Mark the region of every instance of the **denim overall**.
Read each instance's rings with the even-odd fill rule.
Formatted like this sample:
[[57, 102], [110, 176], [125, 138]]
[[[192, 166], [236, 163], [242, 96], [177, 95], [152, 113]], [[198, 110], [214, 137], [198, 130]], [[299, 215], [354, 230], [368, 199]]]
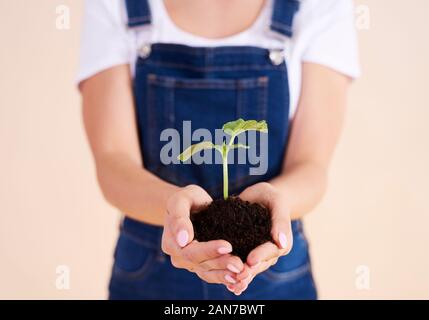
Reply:
[[[223, 123], [240, 118], [267, 121], [269, 128], [268, 150], [269, 154], [267, 172], [263, 175], [249, 175], [249, 164], [230, 164], [229, 182], [230, 194], [237, 194], [250, 185], [271, 179], [280, 173], [287, 145], [289, 129], [289, 93], [287, 68], [281, 48], [266, 49], [247, 46], [235, 46], [208, 48], [202, 47], [192, 47], [176, 44], [156, 43], [142, 46], [136, 64], [134, 87], [136, 111], [142, 155], [145, 168], [164, 180], [179, 186], [197, 184], [204, 188], [214, 199], [222, 196], [222, 166], [218, 164], [164, 164], [160, 159], [161, 148], [166, 144], [160, 138], [161, 131], [168, 128], [176, 128], [182, 135], [184, 121], [191, 121], [192, 129], [207, 128], [215, 138], [214, 130], [222, 127]], [[161, 251], [162, 228], [124, 218], [115, 252], [115, 259], [109, 288], [111, 299], [316, 299], [317, 295], [312, 275], [307, 243], [301, 221], [293, 221], [294, 246], [290, 254], [279, 259], [278, 263], [256, 277], [243, 294], [237, 297], [222, 285], [209, 284], [201, 280], [193, 273], [173, 267], [168, 256]], [[284, 37], [291, 37], [293, 17], [300, 5], [297, 0], [275, 0], [270, 30]], [[147, 0], [126, 0], [129, 28], [140, 28], [151, 23], [151, 12]]]

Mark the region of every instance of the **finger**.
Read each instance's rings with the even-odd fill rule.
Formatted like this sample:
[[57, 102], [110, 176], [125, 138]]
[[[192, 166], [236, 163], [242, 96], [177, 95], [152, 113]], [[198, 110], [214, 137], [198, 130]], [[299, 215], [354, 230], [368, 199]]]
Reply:
[[200, 263], [199, 267], [203, 270], [207, 271], [216, 270], [228, 270], [236, 274], [240, 274], [241, 272], [244, 268], [244, 264], [241, 259], [236, 256], [233, 256], [229, 254], [225, 255], [217, 258], [204, 261]]
[[248, 285], [249, 284], [245, 285], [243, 289], [237, 292], [236, 295], [239, 296], [246, 290], [247, 290], [248, 286]]
[[167, 209], [166, 225], [165, 227], [169, 229], [176, 242], [179, 247], [183, 247], [187, 245], [194, 237], [193, 227], [190, 218], [190, 210], [191, 206], [189, 200], [183, 197], [174, 197], [169, 201], [174, 201], [174, 204], [168, 204]]
[[247, 264], [251, 267], [256, 268], [259, 264], [263, 262], [279, 256], [280, 252], [277, 246], [271, 242], [267, 242], [263, 244], [252, 250], [249, 254], [247, 258]]
[[248, 264], [245, 264], [243, 269], [242, 272], [237, 275], [236, 278], [239, 281], [244, 281], [242, 280], [247, 279], [252, 275], [252, 271]]
[[277, 257], [272, 259], [268, 261], [267, 262], [267, 269], [276, 264], [277, 263], [279, 258]]
[[185, 269], [191, 272], [194, 272], [195, 270], [195, 264], [183, 259], [179, 256], [171, 256], [170, 260], [172, 265], [176, 268], [181, 269]]
[[243, 272], [236, 276], [237, 283], [235, 284], [231, 284], [227, 286], [228, 290], [238, 295], [239, 294], [244, 291], [253, 279], [254, 277], [253, 273], [249, 266], [245, 264]]
[[281, 255], [285, 255], [285, 254], [289, 253], [292, 248], [293, 242], [293, 237], [292, 233], [290, 216], [288, 212], [285, 212], [286, 209], [284, 205], [281, 208], [278, 204], [273, 207], [271, 212], [272, 218], [272, 232], [271, 230], [272, 237], [278, 247], [281, 251]]
[[276, 195], [274, 187], [268, 183], [259, 183], [245, 189], [239, 196], [242, 200], [251, 202], [252, 203], [258, 203], [269, 209], [271, 212], [274, 195]]
[[252, 273], [253, 277], [254, 277], [261, 273], [265, 271], [273, 265], [277, 260], [277, 258], [273, 258], [273, 259], [268, 260], [261, 263], [260, 263], [258, 267], [254, 269]]
[[[232, 292], [237, 295], [242, 294], [257, 275], [267, 270], [271, 266], [277, 262], [278, 258], [277, 257], [266, 261], [261, 262], [257, 267], [252, 268], [246, 265], [245, 266], [245, 270], [240, 274], [236, 276], [237, 284], [231, 284], [227, 286], [228, 290]], [[243, 276], [245, 273], [247, 277], [243, 278]]]
[[166, 223], [166, 225], [163, 231], [161, 244], [161, 248], [163, 252], [171, 256], [182, 256], [182, 247], [179, 245], [177, 240], [172, 231], [168, 228]]
[[234, 277], [234, 274], [228, 271], [214, 270], [212, 271], [199, 271], [195, 273], [200, 277], [200, 278], [209, 283], [219, 284], [230, 285], [237, 283], [237, 282]]
[[257, 268], [250, 269], [248, 277], [240, 281], [237, 284], [229, 285], [228, 291], [229, 290], [238, 296], [242, 294], [248, 287], [255, 277], [260, 273], [264, 271], [270, 266], [269, 262], [264, 261], [259, 264]]
[[204, 189], [197, 185], [189, 185], [185, 187], [185, 189], [190, 192], [186, 192], [186, 196], [191, 200], [191, 209], [192, 211], [196, 210], [200, 210], [205, 207], [209, 205], [213, 200], [211, 197]]
[[214, 240], [206, 242], [199, 242], [195, 240], [188, 245], [180, 250], [180, 254], [183, 258], [193, 262], [193, 263], [198, 264], [208, 260], [215, 259], [232, 252], [232, 247], [230, 243], [224, 240]]
[[193, 240], [194, 236], [193, 226], [190, 220], [190, 211], [199, 209], [212, 201], [211, 197], [200, 187], [191, 185], [184, 188], [183, 191], [178, 193], [177, 195], [170, 198], [167, 204], [167, 210], [166, 225], [171, 231], [174, 236], [179, 247], [183, 247]]
[[234, 284], [229, 284], [227, 285], [227, 289], [237, 295], [239, 295], [244, 291], [245, 291], [250, 283], [253, 279], [253, 277], [252, 276], [248, 276], [250, 277], [242, 281], [238, 282]]

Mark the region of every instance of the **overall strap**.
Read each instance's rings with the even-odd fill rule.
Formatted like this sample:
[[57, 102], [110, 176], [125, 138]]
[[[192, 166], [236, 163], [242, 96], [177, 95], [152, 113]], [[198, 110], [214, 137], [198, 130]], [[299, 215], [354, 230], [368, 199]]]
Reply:
[[151, 13], [149, 4], [147, 0], [125, 0], [128, 18], [128, 27], [133, 28], [143, 26], [151, 23]]
[[293, 24], [293, 19], [300, 6], [300, 0], [274, 0], [273, 12], [272, 16], [271, 27], [270, 25], [271, 30], [279, 33], [287, 37], [291, 37], [293, 32], [292, 28]]

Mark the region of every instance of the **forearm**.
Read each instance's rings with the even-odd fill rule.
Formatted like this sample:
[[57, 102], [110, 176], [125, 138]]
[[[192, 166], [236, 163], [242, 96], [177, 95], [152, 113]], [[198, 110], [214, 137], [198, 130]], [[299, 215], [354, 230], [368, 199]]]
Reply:
[[350, 82], [349, 78], [330, 69], [317, 64], [303, 63], [303, 69], [302, 88], [300, 100], [293, 122], [282, 174], [271, 182], [286, 198], [290, 207], [292, 219], [298, 219], [313, 209], [321, 199], [326, 189], [329, 165], [343, 126], [347, 96], [347, 92]]
[[108, 154], [100, 157], [97, 161], [97, 175], [99, 183], [106, 200], [121, 211], [126, 215], [136, 220], [155, 225], [163, 225], [166, 209], [166, 203], [169, 196], [180, 188], [162, 180], [143, 168], [139, 163], [132, 160], [127, 155], [117, 154]]
[[314, 163], [304, 162], [291, 166], [286, 169], [284, 173], [269, 182], [278, 189], [280, 193], [286, 197], [289, 206], [291, 217], [294, 220], [302, 218], [307, 213], [311, 211], [321, 200], [326, 189], [327, 181], [327, 177], [326, 170]]
[[83, 82], [80, 87], [83, 99], [83, 118], [87, 135], [95, 161], [99, 184], [107, 201], [124, 213], [134, 219], [151, 224], [162, 225], [164, 220], [167, 198], [179, 188], [163, 181], [143, 168], [137, 131], [130, 70], [128, 65], [120, 65], [104, 71]]

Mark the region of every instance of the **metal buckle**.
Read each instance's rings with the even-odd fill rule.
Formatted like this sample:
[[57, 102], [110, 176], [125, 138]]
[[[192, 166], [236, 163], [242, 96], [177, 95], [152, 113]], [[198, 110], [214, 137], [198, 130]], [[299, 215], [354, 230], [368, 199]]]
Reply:
[[151, 45], [149, 44], [145, 44], [141, 46], [138, 52], [139, 56], [144, 59], [149, 57], [151, 53]]
[[284, 51], [282, 50], [270, 50], [269, 57], [271, 61], [272, 64], [277, 66], [282, 64], [283, 63], [285, 59], [284, 55]]

